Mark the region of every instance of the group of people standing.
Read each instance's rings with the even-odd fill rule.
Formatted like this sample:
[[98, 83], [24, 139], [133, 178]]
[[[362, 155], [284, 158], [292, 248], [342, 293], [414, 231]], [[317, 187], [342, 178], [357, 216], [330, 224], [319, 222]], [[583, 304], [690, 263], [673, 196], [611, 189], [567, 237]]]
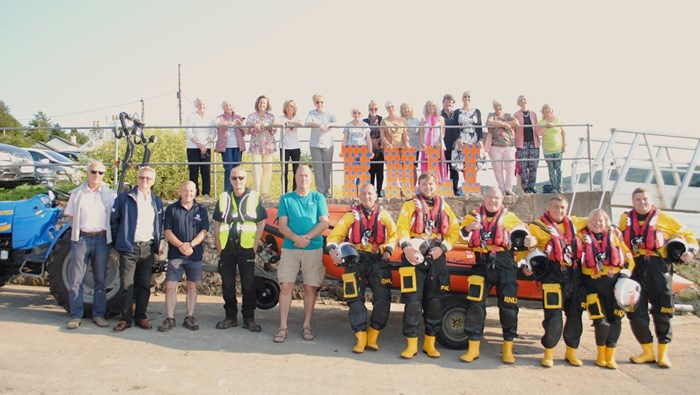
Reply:
[[[290, 161], [292, 165], [292, 173], [296, 174], [301, 156], [299, 127], [310, 128], [309, 147], [316, 189], [326, 197], [332, 197], [331, 177], [336, 137], [333, 128], [342, 129], [341, 146], [369, 146], [372, 152], [369, 171], [371, 182], [381, 194], [384, 184], [384, 148], [416, 148], [416, 175], [427, 171], [429, 158], [424, 154], [428, 146], [440, 147], [441, 157], [437, 174], [439, 184], [448, 179], [452, 181], [454, 194], [460, 196], [465, 193], [460, 187], [460, 173], [464, 168], [463, 145], [470, 144], [489, 154], [497, 184], [506, 195], [512, 195], [516, 176], [520, 177], [522, 191], [534, 194], [541, 147], [549, 169], [551, 192], [561, 193], [561, 160], [566, 148], [566, 137], [561, 120], [554, 116], [552, 108], [546, 104], [542, 106], [541, 120], [534, 111], [529, 110], [527, 99], [521, 94], [517, 99], [519, 110], [512, 114], [504, 112], [500, 102], [493, 100], [493, 111], [483, 118], [481, 111], [473, 106], [470, 90], [462, 94], [462, 106], [455, 109], [455, 100], [452, 94], [444, 94], [441, 110], [433, 100], [427, 100], [422, 109], [422, 117], [416, 117], [411, 103], [402, 103], [398, 111], [390, 100], [385, 103], [386, 116], [379, 115], [379, 104], [372, 100], [368, 105], [368, 115], [364, 118], [359, 106], [350, 110], [351, 121], [341, 126], [334, 114], [326, 110], [324, 96], [316, 94], [312, 98], [314, 109], [309, 112], [304, 122], [297, 118], [297, 106], [293, 100], [285, 100], [280, 117], [273, 116], [269, 98], [259, 95], [254, 104], [255, 111], [246, 117], [236, 113], [228, 100], [222, 103], [223, 113], [212, 120], [206, 113], [206, 107], [201, 99], [195, 99], [196, 110], [186, 118], [187, 154], [190, 178], [202, 195], [208, 196], [211, 191], [210, 178], [211, 146], [219, 153], [224, 164], [224, 190], [231, 191], [229, 175], [232, 168], [241, 163], [243, 154], [246, 150], [246, 136], [249, 136], [248, 150], [252, 156], [254, 189], [264, 196], [269, 194], [278, 128], [282, 128], [283, 141], [279, 151], [281, 160], [285, 161], [284, 175], [288, 174]], [[284, 193], [289, 190], [285, 177]], [[199, 185], [200, 172], [202, 181], [201, 189]]]
[[[391, 277], [388, 260], [397, 244], [403, 251], [400, 268], [401, 300], [405, 305], [402, 330], [408, 344], [399, 356], [412, 359], [418, 351], [418, 328], [422, 317], [425, 327], [422, 351], [430, 357], [440, 357], [434, 343], [441, 328], [441, 297], [450, 288], [450, 276], [446, 266], [445, 255], [461, 236], [474, 253], [476, 262], [468, 279], [465, 330], [468, 340], [468, 349], [459, 359], [470, 364], [479, 358], [486, 315], [485, 300], [495, 286], [503, 339], [502, 362], [508, 364], [514, 363], [513, 342], [518, 335], [518, 271], [541, 284], [544, 313], [542, 344], [545, 351], [540, 363], [544, 367], [554, 366], [554, 349], [563, 335], [566, 346], [565, 360], [572, 366], [581, 366], [582, 362], [576, 354], [582, 332], [582, 313], [587, 310], [594, 326], [597, 354], [595, 365], [612, 369], [618, 368], [615, 356], [621, 329], [621, 319], [627, 314], [635, 337], [642, 346], [643, 352], [630, 358], [631, 363], [656, 363], [665, 369], [671, 366], [667, 348], [671, 340], [671, 321], [673, 309], [672, 282], [673, 264], [693, 262], [698, 250], [695, 235], [669, 215], [653, 206], [647, 189], [637, 189], [632, 193], [633, 209], [621, 216], [619, 226], [614, 226], [605, 210], [595, 209], [586, 217], [569, 217], [567, 199], [558, 193], [550, 199], [546, 210], [536, 221], [526, 224], [502, 204], [504, 195], [498, 186], [486, 191], [483, 205], [468, 213], [460, 224], [445, 200], [434, 194], [437, 183], [437, 175], [425, 173], [419, 177], [417, 194], [403, 204], [396, 225], [388, 213], [376, 204], [376, 189], [369, 184], [362, 187], [358, 203], [336, 225], [327, 240], [328, 251], [335, 263], [346, 265], [343, 288], [349, 311], [350, 325], [357, 339], [352, 352], [363, 353], [366, 349], [379, 350], [378, 334], [386, 326], [390, 301]], [[632, 309], [625, 310], [615, 301], [614, 288], [619, 278], [631, 278], [641, 285], [640, 302]], [[686, 250], [677, 256], [666, 250], [665, 242], [678, 237], [686, 244]], [[364, 292], [368, 285], [373, 291], [373, 310], [368, 326]], [[654, 354], [648, 307], [649, 302], [658, 340], [658, 352]], [[356, 250], [349, 250], [344, 244], [347, 240]]]
[[[503, 205], [504, 192], [496, 186], [487, 190], [483, 204], [459, 221], [445, 200], [436, 195], [438, 176], [427, 171], [418, 177], [418, 192], [402, 206], [396, 222], [377, 203], [377, 190], [371, 183], [362, 186], [358, 201], [333, 229], [327, 239], [327, 252], [336, 264], [347, 264], [342, 286], [349, 308], [350, 325], [356, 337], [353, 353], [379, 349], [378, 336], [388, 321], [392, 282], [389, 261], [396, 245], [403, 251], [399, 271], [403, 314], [403, 331], [407, 345], [399, 356], [409, 360], [417, 354], [420, 322], [424, 322], [423, 352], [433, 358], [441, 357], [435, 343], [441, 329], [442, 296], [451, 289], [446, 255], [462, 237], [477, 260], [468, 279], [465, 328], [469, 348], [459, 359], [470, 364], [479, 358], [486, 316], [485, 299], [495, 286], [503, 339], [502, 362], [514, 364], [513, 341], [518, 335], [518, 271], [541, 283], [544, 312], [541, 366], [552, 367], [554, 350], [562, 335], [566, 344], [565, 360], [575, 367], [583, 364], [576, 354], [582, 332], [582, 312], [587, 310], [594, 324], [598, 366], [616, 370], [615, 352], [621, 329], [621, 318], [627, 313], [634, 334], [644, 351], [629, 360], [634, 363], [656, 362], [660, 367], [671, 367], [667, 348], [672, 338], [671, 321], [673, 310], [672, 280], [673, 264], [694, 261], [699, 247], [693, 233], [654, 205], [646, 188], [632, 192], [633, 209], [623, 214], [616, 228], [605, 211], [596, 208], [585, 218], [568, 216], [568, 201], [561, 195], [552, 196], [543, 215], [528, 225]], [[203, 242], [210, 225], [207, 210], [195, 200], [195, 184], [190, 181], [183, 182], [179, 200], [163, 210], [161, 199], [150, 192], [157, 176], [154, 168], [141, 167], [136, 187], [117, 196], [102, 180], [105, 166], [96, 160], [88, 166], [88, 179], [72, 191], [65, 213], [72, 221], [70, 269], [70, 318], [67, 329], [78, 329], [83, 315], [82, 287], [88, 265], [92, 265], [95, 287], [92, 319], [97, 326], [106, 327], [105, 277], [110, 243], [119, 254], [122, 305], [121, 318], [112, 331], [121, 332], [135, 325], [146, 330], [153, 328], [146, 315], [150, 292], [150, 273], [162, 235], [169, 243], [166, 291], [166, 318], [157, 330], [166, 332], [177, 326], [174, 315], [177, 284], [186, 274], [187, 303], [183, 327], [194, 331], [200, 328], [194, 316], [197, 282], [201, 280]], [[324, 194], [310, 189], [312, 169], [302, 164], [295, 173], [296, 189], [282, 196], [278, 209], [279, 229], [284, 238], [278, 270], [280, 325], [272, 340], [280, 344], [287, 339], [292, 290], [300, 269], [303, 275], [304, 313], [301, 335], [304, 340], [313, 340], [312, 319], [317, 290], [324, 278], [322, 233], [329, 227], [329, 215]], [[243, 328], [257, 333], [263, 329], [254, 320], [256, 294], [253, 281], [255, 253], [267, 218], [260, 192], [246, 188], [246, 170], [239, 166], [230, 170], [231, 191], [220, 194], [212, 217], [224, 298], [225, 319], [215, 325], [219, 330], [237, 326], [236, 273], [241, 280]], [[613, 292], [617, 279], [630, 277], [642, 286], [638, 306], [627, 311], [617, 304]], [[680, 238], [686, 247], [676, 256], [666, 248], [666, 241]], [[373, 290], [373, 308], [369, 324], [364, 302], [367, 285]], [[650, 304], [659, 348], [655, 354], [647, 304]]]

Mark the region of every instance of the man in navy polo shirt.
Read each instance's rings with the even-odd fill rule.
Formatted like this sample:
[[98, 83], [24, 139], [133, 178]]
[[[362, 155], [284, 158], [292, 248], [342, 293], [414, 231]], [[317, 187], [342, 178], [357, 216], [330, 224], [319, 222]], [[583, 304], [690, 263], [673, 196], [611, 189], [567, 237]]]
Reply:
[[209, 228], [209, 220], [206, 208], [195, 200], [196, 186], [192, 181], [185, 181], [180, 189], [180, 200], [168, 206], [165, 212], [164, 229], [164, 235], [169, 243], [167, 275], [166, 280], [166, 318], [158, 328], [159, 332], [166, 332], [175, 327], [174, 311], [177, 300], [177, 287], [184, 271], [187, 279], [186, 316], [182, 325], [186, 328], [192, 330], [198, 330], [199, 326], [194, 316], [194, 311], [197, 295], [197, 282], [202, 281], [202, 266], [203, 248], [202, 244]]

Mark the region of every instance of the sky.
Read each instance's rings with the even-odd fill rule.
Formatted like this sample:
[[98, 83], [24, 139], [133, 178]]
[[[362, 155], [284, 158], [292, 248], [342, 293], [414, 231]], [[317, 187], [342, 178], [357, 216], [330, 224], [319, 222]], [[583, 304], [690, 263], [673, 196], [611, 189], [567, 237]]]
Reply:
[[[697, 43], [700, 27], [696, 20], [698, 6], [692, 1], [510, 1], [444, 1], [382, 0], [324, 1], [319, 0], [197, 1], [0, 0], [0, 35], [3, 39], [3, 59], [0, 63], [0, 97], [10, 108], [12, 115], [25, 125], [40, 110], [63, 126], [91, 126], [95, 120], [104, 125], [118, 112], [140, 112], [143, 98], [147, 125], [174, 126], [178, 124], [178, 63], [181, 67], [183, 118], [194, 109], [192, 103], [197, 96], [207, 103], [210, 115], [219, 114], [221, 100], [229, 100], [240, 114], [251, 114], [256, 96], [266, 94], [276, 115], [285, 99], [295, 99], [302, 119], [312, 107], [311, 94], [324, 94], [326, 107], [344, 123], [350, 120], [350, 108], [359, 107], [365, 115], [369, 100], [412, 103], [418, 114], [427, 99], [439, 101], [445, 92], [459, 98], [464, 90], [470, 90], [474, 104], [486, 115], [494, 98], [502, 102], [506, 112], [517, 111], [516, 96], [526, 94], [531, 108], [538, 111], [547, 102], [565, 124], [592, 124], [591, 135], [603, 138], [614, 128], [669, 132], [681, 135], [697, 135], [697, 125], [693, 123], [699, 89]], [[585, 128], [569, 127], [566, 132], [573, 137], [585, 135]]]

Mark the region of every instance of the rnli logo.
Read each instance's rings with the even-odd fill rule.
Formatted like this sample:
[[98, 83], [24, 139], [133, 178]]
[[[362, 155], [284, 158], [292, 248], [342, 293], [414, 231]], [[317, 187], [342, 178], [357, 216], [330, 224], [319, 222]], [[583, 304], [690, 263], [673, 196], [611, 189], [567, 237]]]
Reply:
[[517, 297], [507, 296], [505, 296], [504, 299], [504, 303], [517, 304]]
[[674, 310], [673, 307], [661, 307], [660, 310], [661, 313], [666, 314], [673, 314]]

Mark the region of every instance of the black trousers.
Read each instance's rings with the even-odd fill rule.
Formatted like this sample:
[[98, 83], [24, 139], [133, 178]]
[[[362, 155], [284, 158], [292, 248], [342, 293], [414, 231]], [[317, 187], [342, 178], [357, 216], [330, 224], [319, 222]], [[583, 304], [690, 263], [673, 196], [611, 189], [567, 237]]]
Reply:
[[[410, 338], [417, 337], [422, 312], [425, 328], [425, 335], [434, 336], [440, 333], [441, 327], [442, 306], [441, 299], [444, 293], [449, 287], [449, 273], [446, 267], [446, 259], [444, 254], [436, 260], [426, 259], [426, 263], [415, 266], [415, 280], [416, 290], [412, 292], [402, 292], [401, 300], [405, 305], [403, 319], [403, 335]], [[406, 267], [412, 266], [402, 254], [402, 265]]]
[[372, 300], [373, 307], [370, 324], [371, 327], [377, 330], [381, 330], [386, 326], [389, 316], [391, 301], [391, 273], [387, 262], [383, 261], [380, 254], [375, 254], [361, 253], [360, 262], [356, 265], [345, 269], [346, 274], [353, 273], [355, 276], [355, 281], [357, 285], [357, 297], [346, 298], [346, 302], [349, 307], [349, 316], [351, 327], [355, 332], [363, 331], [367, 331], [367, 310], [365, 306], [365, 293], [368, 284], [373, 293]]
[[375, 186], [378, 193], [382, 190], [383, 186], [384, 174], [384, 155], [382, 150], [374, 151], [374, 156], [371, 162], [377, 161], [380, 163], [371, 163], [369, 169], [370, 179], [370, 183]]
[[236, 287], [236, 279], [237, 269], [240, 277], [242, 298], [242, 315], [244, 320], [249, 320], [254, 318], [254, 314], [256, 299], [256, 290], [254, 282], [255, 257], [255, 253], [252, 248], [246, 249], [239, 246], [237, 241], [233, 240], [229, 240], [225, 249], [221, 252], [218, 270], [221, 276], [222, 282], [222, 290], [224, 301], [224, 307], [226, 318], [236, 319], [238, 310], [237, 306]]
[[[189, 172], [189, 180], [195, 183], [197, 190], [197, 195], [210, 195], [210, 164], [188, 164]], [[211, 150], [207, 148], [206, 155], [203, 156], [200, 150], [188, 148], [187, 151], [187, 159], [189, 163], [198, 162], [211, 162]], [[202, 176], [201, 191], [200, 190], [200, 185], [198, 180], [200, 171]]]
[[628, 314], [633, 333], [640, 344], [645, 344], [653, 342], [653, 337], [649, 329], [650, 321], [648, 306], [649, 302], [652, 307], [651, 314], [654, 321], [656, 335], [659, 343], [664, 344], [670, 343], [672, 339], [671, 321], [674, 307], [674, 299], [672, 291], [672, 273], [669, 266], [662, 258], [653, 256], [647, 261], [644, 256], [635, 258], [636, 265], [631, 278], [640, 283], [642, 289], [638, 305], [634, 312]]
[[[619, 339], [621, 331], [621, 319], [625, 315], [624, 311], [618, 307], [614, 297], [614, 287], [619, 275], [617, 274], [613, 276], [604, 276], [594, 279], [586, 275], [582, 276], [582, 282], [586, 288], [589, 313], [593, 321], [596, 345], [615, 348]], [[599, 319], [594, 317], [602, 315]]]
[[[459, 182], [460, 176], [459, 178], [460, 171], [452, 168], [451, 163], [449, 163], [448, 166], [449, 172], [449, 176], [453, 184], [453, 192], [456, 197], [459, 190]], [[446, 161], [450, 161], [452, 157], [452, 149], [444, 151]]]
[[[295, 175], [300, 165], [301, 149], [284, 149], [284, 159], [282, 156], [282, 150], [280, 150], [280, 161], [292, 161], [292, 168], [293, 172], [292, 177], [292, 184], [293, 186], [292, 191], [296, 190], [296, 182]], [[289, 163], [285, 162], [284, 167], [284, 173], [285, 180], [288, 180]], [[285, 181], [285, 193], [289, 191], [289, 183]]]
[[[563, 334], [564, 340], [566, 345], [573, 348], [578, 348], [582, 332], [582, 315], [586, 305], [586, 291], [577, 273], [574, 275], [571, 268], [567, 268], [562, 272], [559, 262], [550, 262], [549, 271], [542, 280], [544, 316], [542, 324], [545, 332], [541, 339], [541, 344], [546, 348], [555, 348]], [[566, 323], [563, 322], [562, 311], [566, 317]]]
[[490, 262], [490, 256], [486, 254], [479, 254], [477, 263], [473, 268], [472, 274], [469, 278], [469, 283], [465, 329], [470, 341], [480, 341], [483, 335], [486, 315], [486, 298], [491, 290], [495, 285], [497, 294], [500, 320], [504, 340], [511, 341], [517, 337], [518, 312], [517, 297], [518, 288], [517, 273], [512, 252], [501, 251], [496, 253], [494, 262]]
[[[146, 313], [150, 297], [151, 275], [154, 260], [152, 250], [152, 244], [135, 244], [131, 252], [127, 253], [123, 252], [119, 252], [119, 268], [121, 284], [121, 293], [123, 298], [122, 307], [122, 320], [130, 323], [147, 318]], [[135, 310], [132, 309], [135, 303]]]

